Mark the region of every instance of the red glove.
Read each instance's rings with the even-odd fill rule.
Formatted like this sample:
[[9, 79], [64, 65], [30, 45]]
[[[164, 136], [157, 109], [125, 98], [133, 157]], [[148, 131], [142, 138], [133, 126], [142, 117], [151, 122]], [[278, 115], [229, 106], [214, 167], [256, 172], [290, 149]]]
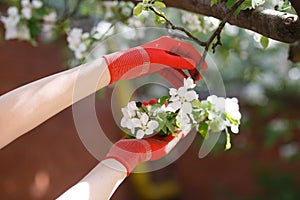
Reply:
[[[107, 63], [110, 73], [111, 78], [110, 83], [123, 79], [130, 79], [150, 74], [150, 73], [157, 72], [165, 77], [167, 73], [166, 73], [166, 69], [174, 69], [179, 73], [182, 78], [187, 77], [182, 70], [187, 69], [192, 77], [195, 77], [195, 81], [200, 80], [201, 76], [196, 67], [201, 60], [201, 56], [198, 52], [192, 45], [165, 36], [158, 39], [138, 47], [133, 48], [123, 51], [116, 52], [108, 55], [103, 56]], [[204, 62], [203, 69], [207, 69], [207, 64]], [[165, 71], [163, 74], [159, 72]]]
[[153, 137], [144, 139], [122, 139], [113, 145], [106, 157], [104, 159], [112, 158], [118, 161], [124, 165], [127, 170], [127, 175], [129, 175], [136, 165], [142, 162], [150, 160], [157, 160], [168, 154], [183, 136], [180, 132], [177, 137], [171, 136], [163, 136], [157, 135]]

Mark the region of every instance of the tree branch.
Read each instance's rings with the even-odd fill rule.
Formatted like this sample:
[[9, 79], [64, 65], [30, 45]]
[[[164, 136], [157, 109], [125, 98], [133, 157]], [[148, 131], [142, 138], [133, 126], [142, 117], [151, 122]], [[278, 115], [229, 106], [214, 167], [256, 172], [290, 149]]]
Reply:
[[[247, 29], [252, 30], [265, 36], [279, 41], [288, 43], [292, 43], [300, 39], [300, 22], [298, 16], [269, 9], [265, 9], [260, 7], [255, 10], [242, 11], [239, 15], [231, 17], [228, 21], [230, 24], [238, 26]], [[229, 10], [224, 2], [216, 4], [211, 7], [210, 4], [210, 0], [164, 0], [167, 6], [182, 9], [193, 12], [201, 14], [208, 16], [212, 16], [219, 19], [223, 19], [229, 11]]]
[[296, 10], [297, 15], [300, 16], [300, 4], [299, 0], [290, 0], [290, 2], [295, 10]]
[[[160, 17], [164, 19], [167, 25], [169, 25], [171, 29], [176, 30], [178, 30], [186, 34], [187, 37], [183, 38], [185, 39], [189, 39], [195, 42], [200, 46], [204, 46], [205, 48], [202, 57], [198, 66], [198, 70], [201, 70], [203, 65], [206, 58], [207, 52], [212, 44], [212, 48], [214, 54], [216, 48], [218, 45], [222, 45], [221, 40], [221, 32], [228, 20], [232, 17], [234, 13], [245, 0], [238, 0], [233, 6], [225, 16], [217, 28], [210, 37], [207, 42], [200, 41], [199, 39], [195, 37], [188, 31], [185, 28], [176, 26], [165, 16], [159, 12], [154, 9], [154, 8], [150, 6], [149, 9], [155, 14]], [[199, 76], [199, 71], [197, 71], [192, 78], [195, 79]], [[217, 37], [217, 41], [213, 44], [212, 43]]]

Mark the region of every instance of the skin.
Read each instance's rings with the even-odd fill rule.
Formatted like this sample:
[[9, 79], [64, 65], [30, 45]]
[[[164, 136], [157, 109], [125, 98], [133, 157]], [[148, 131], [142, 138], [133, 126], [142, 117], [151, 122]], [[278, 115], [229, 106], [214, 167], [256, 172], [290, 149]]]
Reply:
[[[0, 108], [1, 112], [0, 119], [0, 150], [13, 141], [71, 105], [98, 90], [108, 85], [110, 80], [110, 74], [104, 59], [101, 58], [91, 62], [44, 78], [28, 84], [0, 96]], [[84, 177], [83, 179], [68, 190], [57, 199], [62, 200], [72, 199], [89, 200], [98, 199], [96, 200], [109, 199], [118, 186], [125, 178], [127, 174], [125, 167], [120, 163], [113, 159], [108, 159], [101, 162]], [[79, 81], [83, 89], [77, 89], [76, 96], [73, 95], [74, 88]], [[91, 87], [91, 82], [94, 83], [94, 87]]]
[[[66, 108], [109, 84], [111, 79], [109, 70], [107, 66], [106, 61], [102, 58], [90, 62], [79, 66], [44, 78], [25, 85], [0, 96], [0, 108], [1, 112], [0, 119], [0, 149], [4, 148], [8, 144], [39, 125]], [[85, 200], [91, 200], [95, 199], [99, 200], [106, 199], [108, 200], [127, 175], [126, 167], [118, 161], [111, 158], [102, 161], [79, 182], [68, 190], [57, 199], [62, 200], [76, 199]], [[200, 60], [201, 56], [191, 45], [166, 37], [162, 37], [145, 45], [150, 47], [161, 48], [167, 51], [172, 50], [175, 46], [176, 51], [174, 55], [164, 52], [159, 55], [165, 55], [171, 61], [171, 65], [175, 59], [188, 69], [195, 71], [194, 67], [195, 61]], [[180, 135], [172, 140], [158, 143], [162, 145], [160, 155], [157, 159], [167, 154], [178, 142], [184, 136]], [[169, 71], [167, 68], [159, 73], [172, 83], [183, 78], [183, 73], [176, 73]], [[186, 57], [183, 59], [177, 56], [177, 54]], [[159, 59], [158, 63], [166, 60], [164, 59]], [[185, 60], [190, 58], [191, 62]], [[155, 68], [155, 64], [151, 67]]]

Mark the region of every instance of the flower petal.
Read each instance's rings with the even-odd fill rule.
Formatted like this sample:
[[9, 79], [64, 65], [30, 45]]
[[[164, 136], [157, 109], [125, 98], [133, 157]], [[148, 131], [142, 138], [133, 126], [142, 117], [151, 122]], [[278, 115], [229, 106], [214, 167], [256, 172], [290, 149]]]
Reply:
[[142, 123], [141, 123], [140, 119], [136, 118], [132, 118], [130, 121], [132, 122], [134, 128], [135, 127], [142, 127]]
[[120, 123], [121, 127], [126, 128], [127, 126], [127, 122], [128, 118], [124, 117], [121, 119], [121, 125]]
[[186, 102], [187, 101], [191, 101], [197, 99], [198, 99], [198, 94], [194, 91], [188, 91], [185, 95]]
[[191, 89], [195, 87], [197, 85], [193, 83], [195, 82], [189, 77], [186, 79], [184, 79], [184, 87], [187, 89]]
[[159, 123], [157, 121], [153, 120], [152, 120], [148, 122], [147, 127], [147, 128], [152, 130], [156, 129], [159, 125]]
[[138, 110], [137, 105], [136, 107], [136, 102], [134, 101], [130, 101], [132, 102], [129, 102], [127, 106], [129, 110], [133, 110], [132, 111]]
[[180, 87], [178, 90], [178, 96], [181, 97], [185, 97], [186, 92], [187, 94], [187, 89], [183, 87]]
[[192, 107], [191, 103], [187, 102], [184, 102], [181, 107], [181, 111], [184, 113], [191, 113], [192, 111]]
[[137, 131], [136, 136], [137, 139], [142, 139], [144, 137], [145, 133], [144, 131], [140, 129], [140, 130]]
[[142, 124], [143, 125], [147, 125], [148, 119], [149, 121], [149, 117], [146, 113], [142, 113], [141, 118], [140, 116], [140, 120]]
[[169, 108], [171, 108], [176, 111], [181, 108], [181, 102], [180, 101], [176, 101], [171, 103], [167, 106], [167, 110]]
[[238, 125], [231, 125], [231, 130], [232, 132], [237, 134], [239, 132], [239, 128]]
[[173, 88], [170, 88], [169, 93], [172, 97], [173, 96], [177, 95], [177, 89]]
[[153, 134], [154, 131], [151, 129], [147, 129], [143, 132], [145, 132], [145, 135], [149, 135]]

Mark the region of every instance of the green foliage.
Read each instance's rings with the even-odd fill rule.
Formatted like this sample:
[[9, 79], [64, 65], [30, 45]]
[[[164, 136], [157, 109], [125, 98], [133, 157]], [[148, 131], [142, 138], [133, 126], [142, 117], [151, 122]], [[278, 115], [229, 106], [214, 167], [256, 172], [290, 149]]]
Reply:
[[211, 0], [210, 3], [211, 1], [210, 5], [212, 6], [217, 3], [221, 2], [221, 0]]
[[143, 9], [143, 8], [142, 4], [138, 4], [134, 7], [133, 12], [133, 14], [136, 16], [138, 16], [142, 13]]
[[268, 47], [269, 43], [269, 38], [268, 38], [264, 36], [262, 36], [260, 40], [260, 42], [263, 48], [266, 49]]
[[201, 123], [201, 125], [200, 123], [198, 127], [198, 131], [202, 136], [203, 138], [207, 138], [206, 137], [208, 133], [208, 129], [209, 127], [207, 123]]
[[[152, 10], [150, 8], [154, 9], [156, 12], [163, 16], [165, 16], [165, 13], [160, 9], [162, 8], [166, 8], [166, 5], [160, 0], [153, 0], [147, 1], [149, 0], [143, 0], [143, 2], [136, 5], [133, 10], [133, 14], [136, 16], [139, 16], [142, 12], [143, 10], [148, 11]], [[155, 22], [159, 24], [164, 23], [165, 23], [165, 19], [163, 17], [156, 15], [155, 18]]]

